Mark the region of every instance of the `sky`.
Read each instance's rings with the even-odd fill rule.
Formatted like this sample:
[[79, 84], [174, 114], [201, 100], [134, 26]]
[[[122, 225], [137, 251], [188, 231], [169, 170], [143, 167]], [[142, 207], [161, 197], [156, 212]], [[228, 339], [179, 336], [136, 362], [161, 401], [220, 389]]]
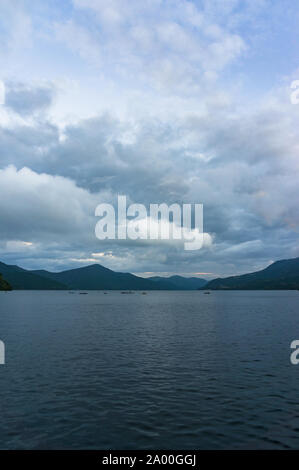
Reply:
[[[299, 222], [298, 200], [299, 162], [299, 106], [291, 102], [291, 83], [299, 78], [299, 5], [292, 0], [44, 0], [0, 0], [0, 261], [30, 269], [44, 268], [54, 271], [98, 263], [116, 271], [133, 272], [141, 276], [178, 274], [211, 278], [245, 273], [264, 268], [274, 260], [299, 256], [298, 234]], [[95, 235], [95, 207], [103, 202], [115, 205], [119, 194], [127, 196], [128, 203], [203, 204], [205, 241], [201, 250], [185, 251], [182, 243], [162, 240], [98, 240]]]

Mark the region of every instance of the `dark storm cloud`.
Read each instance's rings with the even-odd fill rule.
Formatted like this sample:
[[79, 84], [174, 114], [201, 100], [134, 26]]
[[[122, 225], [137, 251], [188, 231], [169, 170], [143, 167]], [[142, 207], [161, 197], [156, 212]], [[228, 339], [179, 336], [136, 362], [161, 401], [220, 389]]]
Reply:
[[21, 125], [19, 124], [12, 128], [0, 127], [0, 153], [1, 167], [3, 168], [8, 165], [13, 164], [20, 168], [27, 166], [34, 168], [39, 168], [42, 172], [45, 165], [45, 155], [48, 155], [52, 147], [57, 145], [59, 137], [58, 128], [46, 121], [42, 121], [40, 122], [35, 122], [34, 125]]
[[[206, 112], [206, 120], [194, 115], [172, 124], [151, 120], [134, 123], [122, 122], [107, 115], [81, 121], [65, 128], [63, 133], [54, 125], [41, 118], [29, 125], [2, 129], [0, 185], [7, 198], [0, 206], [2, 226], [1, 239], [5, 257], [23, 259], [27, 266], [37, 265], [38, 258], [49, 267], [84, 264], [97, 261], [117, 270], [173, 272], [210, 272], [228, 274], [244, 272], [251, 266], [258, 269], [274, 259], [298, 255], [297, 240], [299, 223], [297, 205], [298, 164], [295, 158], [297, 143], [291, 132], [298, 111], [288, 108], [273, 111], [270, 106], [267, 114], [264, 110], [265, 127], [256, 117], [256, 113], [248, 113], [239, 131], [235, 117], [230, 118], [228, 113], [224, 124], [222, 113]], [[213, 242], [201, 250], [188, 253], [176, 245], [159, 243], [144, 243], [118, 240], [101, 242], [94, 237], [94, 210], [97, 204], [104, 201], [115, 203], [117, 194], [127, 194], [128, 202], [151, 203], [195, 202], [204, 204], [204, 230], [212, 235]], [[11, 244], [9, 251], [5, 246], [10, 239], [34, 243], [31, 247]], [[277, 112], [280, 116], [281, 126], [277, 126]], [[16, 168], [5, 168], [11, 162]]]

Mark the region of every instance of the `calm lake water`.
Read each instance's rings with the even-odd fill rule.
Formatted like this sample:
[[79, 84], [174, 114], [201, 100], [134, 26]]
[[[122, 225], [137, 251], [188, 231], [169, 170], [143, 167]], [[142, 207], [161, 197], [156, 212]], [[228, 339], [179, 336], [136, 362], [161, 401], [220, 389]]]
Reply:
[[6, 365], [0, 365], [0, 449], [244, 449], [299, 448], [299, 367], [290, 364], [290, 342], [299, 338], [299, 291], [212, 292], [210, 296], [199, 292], [150, 292], [146, 294], [123, 295], [119, 292], [91, 292], [87, 295], [71, 294], [62, 291], [48, 292], [15, 291], [10, 293], [0, 293], [0, 338], [6, 344]]

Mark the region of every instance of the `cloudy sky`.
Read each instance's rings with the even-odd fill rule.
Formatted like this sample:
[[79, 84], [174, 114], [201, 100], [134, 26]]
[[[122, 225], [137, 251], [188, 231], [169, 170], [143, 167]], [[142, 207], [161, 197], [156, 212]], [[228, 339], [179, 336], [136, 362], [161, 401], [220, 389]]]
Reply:
[[[298, 197], [299, 165], [299, 106], [291, 103], [291, 82], [299, 79], [299, 6], [291, 0], [13, 0], [0, 0], [0, 260], [27, 268], [46, 268], [54, 271], [98, 262], [114, 270], [134, 272], [146, 276], [150, 273], [196, 275], [209, 278], [247, 272], [262, 268], [277, 259], [299, 256], [298, 233], [299, 224]], [[115, 203], [118, 194], [126, 195], [130, 203], [204, 203], [205, 245], [200, 251], [184, 251], [182, 244], [164, 241], [98, 240], [95, 236], [95, 207], [102, 202]]]

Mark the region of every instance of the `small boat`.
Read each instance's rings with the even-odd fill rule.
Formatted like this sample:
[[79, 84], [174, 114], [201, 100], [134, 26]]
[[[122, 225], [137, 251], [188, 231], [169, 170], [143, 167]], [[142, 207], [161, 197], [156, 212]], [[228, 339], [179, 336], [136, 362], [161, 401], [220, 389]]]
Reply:
[[147, 292], [142, 292], [142, 295], [147, 295]]
[[210, 294], [210, 292], [209, 291], [205, 291], [204, 294]]
[[89, 293], [85, 292], [79, 292], [79, 295], [86, 295]]

